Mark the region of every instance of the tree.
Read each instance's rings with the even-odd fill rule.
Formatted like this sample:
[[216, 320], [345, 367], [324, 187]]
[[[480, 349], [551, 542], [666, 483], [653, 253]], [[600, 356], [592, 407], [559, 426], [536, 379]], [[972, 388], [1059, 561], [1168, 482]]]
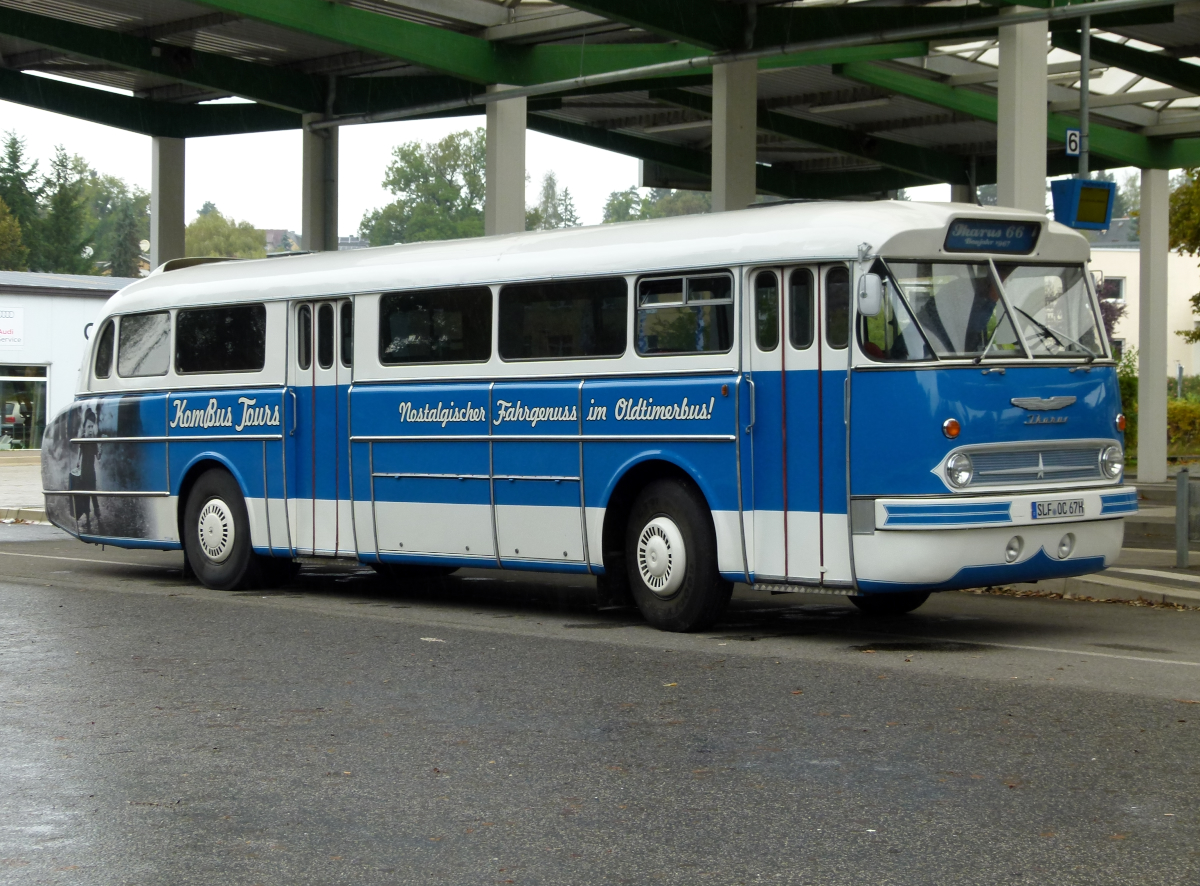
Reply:
[[0, 270], [24, 271], [27, 267], [28, 249], [22, 244], [21, 226], [16, 218], [10, 211], [4, 200], [0, 198]]
[[93, 270], [90, 246], [93, 232], [85, 226], [86, 216], [81, 168], [62, 146], [57, 146], [51, 165], [51, 171], [44, 183], [43, 215], [40, 225], [39, 238], [32, 262], [35, 268], [53, 273], [86, 274]]
[[637, 188], [632, 187], [626, 190], [610, 193], [604, 209], [603, 219], [605, 223], [706, 213], [711, 211], [711, 196], [708, 192], [665, 189], [653, 189], [643, 197]]
[[[84, 166], [83, 190], [87, 224], [93, 231], [94, 260], [98, 266], [110, 265], [115, 261], [131, 261], [136, 276], [137, 244], [141, 239], [149, 239], [149, 194], [139, 188], [131, 187], [123, 180], [114, 176], [101, 174], [80, 161]], [[128, 230], [118, 235], [117, 228], [123, 223], [132, 225], [133, 235]], [[118, 258], [113, 254], [125, 248], [126, 252]], [[133, 250], [132, 259], [128, 252], [130, 242]], [[115, 276], [125, 276], [112, 271]]]
[[238, 222], [221, 214], [213, 204], [207, 202], [197, 217], [185, 228], [185, 255], [194, 257], [265, 258], [266, 239], [265, 231], [255, 228], [247, 221]]
[[485, 129], [450, 134], [434, 145], [408, 142], [393, 149], [393, 159], [387, 168], [383, 184], [398, 199], [381, 208], [365, 214], [360, 224], [360, 235], [373, 246], [410, 242], [481, 236], [483, 232], [483, 209], [485, 197]]
[[4, 201], [20, 228], [22, 241], [27, 250], [32, 250], [36, 243], [40, 220], [39, 203], [41, 196], [37, 161], [25, 163], [25, 141], [10, 131], [6, 135], [0, 160], [0, 200]]
[[108, 257], [111, 275], [115, 277], [135, 277], [139, 275], [140, 245], [141, 238], [134, 202], [126, 199], [116, 210]]
[[563, 188], [560, 195], [556, 175], [552, 170], [544, 174], [539, 204], [526, 210], [526, 230], [544, 230], [577, 226], [580, 222], [568, 188]]
[[[1172, 183], [1173, 187], [1169, 201], [1169, 246], [1173, 249], [1178, 249], [1183, 253], [1195, 256], [1200, 249], [1200, 168], [1185, 169]], [[1176, 331], [1186, 342], [1193, 343], [1200, 341], [1200, 328]], [[1200, 292], [1190, 298], [1193, 313], [1200, 314]]]

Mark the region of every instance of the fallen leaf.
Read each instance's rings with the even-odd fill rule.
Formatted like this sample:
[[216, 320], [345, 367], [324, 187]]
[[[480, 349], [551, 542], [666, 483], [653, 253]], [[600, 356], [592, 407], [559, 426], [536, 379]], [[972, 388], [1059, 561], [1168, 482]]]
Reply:
[[803, 694], [803, 690], [795, 690], [791, 692], [791, 694], [796, 695], [801, 695]]
[[1200, 704], [1200, 700], [1184, 699], [1175, 699], [1176, 702], [1184, 704], [1191, 704], [1193, 705]]
[[422, 637], [421, 640], [426, 642], [443, 643], [446, 642], [441, 639], [432, 637]]
[[1109, 836], [1109, 840], [1125, 840], [1128, 835], [1126, 834], [1118, 833]]
[[665, 687], [676, 687], [678, 683], [671, 682], [673, 683], [666, 683], [662, 685]]

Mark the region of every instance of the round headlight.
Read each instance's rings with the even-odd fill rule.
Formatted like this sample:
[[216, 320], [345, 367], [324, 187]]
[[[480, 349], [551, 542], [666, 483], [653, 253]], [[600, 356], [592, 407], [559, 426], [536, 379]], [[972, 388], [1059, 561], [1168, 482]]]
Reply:
[[971, 481], [973, 474], [973, 465], [969, 456], [964, 453], [958, 453], [950, 457], [946, 465], [946, 474], [949, 481], [953, 486], [964, 487]]
[[1102, 450], [1100, 458], [1100, 465], [1103, 475], [1109, 479], [1118, 479], [1124, 467], [1124, 459], [1121, 447], [1114, 444], [1106, 447]]

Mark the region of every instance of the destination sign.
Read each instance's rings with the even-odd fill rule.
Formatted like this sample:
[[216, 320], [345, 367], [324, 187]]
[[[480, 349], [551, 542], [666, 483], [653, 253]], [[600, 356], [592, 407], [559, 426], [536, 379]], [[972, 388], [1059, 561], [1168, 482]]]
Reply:
[[957, 219], [951, 223], [943, 248], [949, 252], [985, 252], [1015, 254], [1028, 254], [1033, 251], [1040, 233], [1041, 224], [1036, 222], [1019, 222], [999, 220]]

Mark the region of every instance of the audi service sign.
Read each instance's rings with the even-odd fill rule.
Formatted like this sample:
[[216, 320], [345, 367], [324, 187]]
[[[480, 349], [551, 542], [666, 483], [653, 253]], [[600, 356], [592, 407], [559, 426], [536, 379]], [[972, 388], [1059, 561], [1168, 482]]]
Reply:
[[24, 347], [23, 334], [23, 308], [0, 307], [0, 348], [12, 349]]

